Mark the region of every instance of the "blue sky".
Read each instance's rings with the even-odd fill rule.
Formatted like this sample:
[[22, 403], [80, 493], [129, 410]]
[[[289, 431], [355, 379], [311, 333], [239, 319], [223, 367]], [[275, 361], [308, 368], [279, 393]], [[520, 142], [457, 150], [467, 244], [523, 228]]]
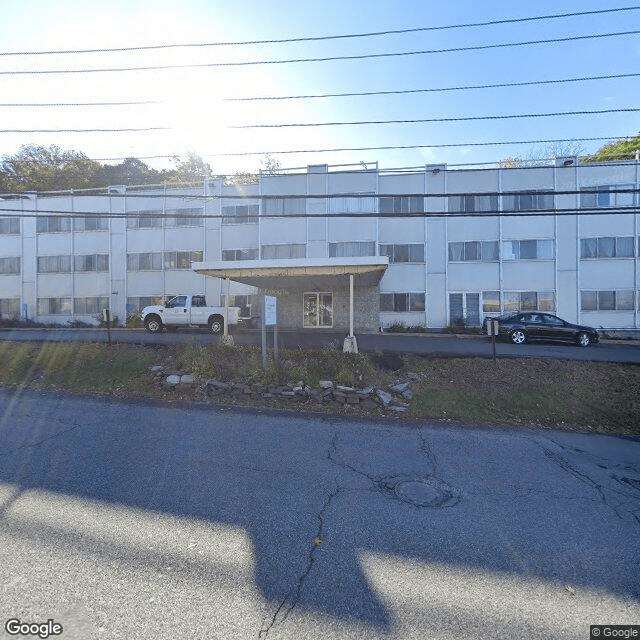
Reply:
[[[167, 127], [156, 131], [109, 133], [0, 133], [0, 156], [15, 153], [22, 144], [54, 144], [99, 158], [142, 157], [196, 152], [207, 159], [216, 173], [258, 168], [261, 156], [215, 156], [221, 153], [258, 153], [296, 150], [417, 145], [464, 145], [455, 147], [273, 155], [285, 168], [317, 163], [341, 164], [378, 161], [381, 168], [417, 166], [427, 163], [463, 164], [497, 161], [508, 156], [539, 155], [546, 145], [471, 146], [476, 143], [635, 135], [640, 129], [638, 112], [536, 118], [404, 124], [234, 129], [238, 125], [468, 117], [637, 108], [640, 77], [491, 89], [296, 100], [233, 102], [227, 98], [353, 92], [400, 91], [640, 73], [640, 35], [634, 35], [473, 51], [322, 62], [101, 73], [0, 75], [0, 103], [52, 103], [121, 101], [154, 101], [146, 105], [65, 107], [0, 107], [1, 129], [42, 129]], [[11, 52], [276, 39], [430, 27], [633, 6], [592, 1], [484, 2], [419, 2], [415, 0], [327, 0], [323, 2], [192, 0], [29, 1], [0, 0], [0, 52]], [[212, 63], [371, 54], [465, 47], [640, 30], [640, 10], [605, 14], [361, 38], [292, 43], [79, 54], [0, 57], [0, 72]], [[594, 152], [603, 142], [579, 142], [582, 152]], [[167, 160], [148, 160], [152, 166], [166, 166]]]

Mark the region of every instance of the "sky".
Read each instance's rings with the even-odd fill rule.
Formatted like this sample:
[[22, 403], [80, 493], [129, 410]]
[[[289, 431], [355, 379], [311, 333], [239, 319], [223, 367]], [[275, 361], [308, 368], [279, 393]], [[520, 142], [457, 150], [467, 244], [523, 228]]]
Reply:
[[[505, 47], [490, 46], [640, 30], [640, 8], [610, 13], [457, 28], [441, 27], [636, 6], [629, 2], [539, 0], [535, 3], [514, 1], [326, 0], [319, 2], [244, 0], [108, 0], [0, 0], [0, 157], [15, 154], [23, 144], [57, 145], [112, 164], [134, 156], [157, 168], [172, 166], [169, 157], [193, 152], [203, 157], [217, 174], [259, 169], [267, 152], [284, 168], [326, 163], [330, 165], [377, 163], [381, 169], [439, 164], [458, 165], [496, 162], [509, 156], [534, 157], [547, 153], [549, 145], [529, 141], [634, 136], [640, 131], [640, 111], [519, 118], [494, 118], [513, 115], [639, 109], [640, 76], [476, 89], [459, 87], [558, 80], [640, 73], [640, 33]], [[240, 42], [357, 34], [424, 28], [416, 32], [298, 42], [186, 47], [166, 45]], [[483, 49], [311, 62], [273, 63], [282, 60], [427, 51], [487, 46]], [[606, 142], [594, 139], [555, 147], [591, 154]], [[392, 120], [440, 120], [446, 118], [453, 121], [373, 124], [323, 124]], [[295, 96], [325, 95], [317, 98], [239, 101], [234, 99]], [[404, 92], [398, 94], [328, 97], [327, 93]], [[155, 50], [105, 51], [118, 48], [164, 45]], [[36, 134], [33, 130], [110, 129], [102, 132], [51, 131]], [[90, 53], [45, 53], [84, 49], [100, 49]], [[150, 66], [164, 69], [95, 71]], [[139, 102], [144, 104], [97, 105], [106, 102]], [[367, 147], [409, 147], [413, 149], [363, 149]], [[311, 123], [316, 126], [267, 126]], [[241, 66], [239, 62], [272, 62]]]

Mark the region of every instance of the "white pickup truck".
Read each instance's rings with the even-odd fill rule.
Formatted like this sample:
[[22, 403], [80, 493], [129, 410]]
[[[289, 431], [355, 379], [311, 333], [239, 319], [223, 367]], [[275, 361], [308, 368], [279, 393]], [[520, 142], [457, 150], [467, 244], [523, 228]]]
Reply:
[[183, 326], [208, 326], [210, 333], [219, 334], [223, 333], [225, 322], [229, 326], [238, 324], [240, 307], [212, 307], [206, 305], [205, 295], [197, 295], [187, 294], [177, 296], [167, 301], [165, 305], [157, 305], [145, 307], [140, 314], [146, 330], [152, 333], [160, 332], [164, 327], [171, 328]]

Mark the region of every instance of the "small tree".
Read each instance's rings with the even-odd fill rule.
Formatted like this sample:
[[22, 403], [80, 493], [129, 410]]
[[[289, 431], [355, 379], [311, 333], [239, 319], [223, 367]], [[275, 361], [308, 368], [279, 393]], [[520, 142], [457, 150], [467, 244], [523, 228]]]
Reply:
[[609, 160], [616, 160], [633, 159], [640, 151], [640, 133], [631, 139], [623, 139], [607, 143], [599, 149], [592, 155], [584, 160], [586, 162], [603, 162]]

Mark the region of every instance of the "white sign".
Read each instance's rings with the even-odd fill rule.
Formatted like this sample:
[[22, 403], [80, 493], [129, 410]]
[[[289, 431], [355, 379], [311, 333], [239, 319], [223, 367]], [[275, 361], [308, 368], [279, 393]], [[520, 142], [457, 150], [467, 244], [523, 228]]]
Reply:
[[277, 325], [277, 298], [270, 296], [264, 296], [264, 325]]

